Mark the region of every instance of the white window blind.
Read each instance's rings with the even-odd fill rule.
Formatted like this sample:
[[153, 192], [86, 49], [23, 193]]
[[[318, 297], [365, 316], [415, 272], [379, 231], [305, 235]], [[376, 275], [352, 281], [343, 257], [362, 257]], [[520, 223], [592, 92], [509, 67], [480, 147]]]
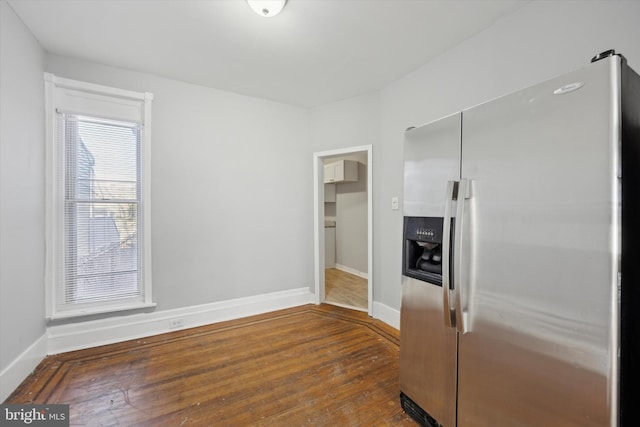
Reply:
[[47, 301], [48, 317], [53, 318], [83, 315], [151, 306], [149, 216], [147, 203], [148, 197], [148, 160], [145, 147], [149, 143], [144, 130], [149, 118], [150, 94], [139, 94], [44, 75], [47, 80], [48, 126], [48, 141], [47, 159], [51, 171], [48, 192], [47, 272], [49, 285]]
[[141, 192], [141, 125], [135, 123], [119, 122], [58, 112], [57, 141], [65, 155], [57, 169], [64, 172], [59, 180], [60, 194], [64, 194], [64, 228], [62, 245], [65, 249], [63, 274], [64, 278], [64, 290], [58, 294], [58, 305], [100, 302], [123, 298], [136, 298], [142, 295], [143, 272], [140, 268], [144, 256]]

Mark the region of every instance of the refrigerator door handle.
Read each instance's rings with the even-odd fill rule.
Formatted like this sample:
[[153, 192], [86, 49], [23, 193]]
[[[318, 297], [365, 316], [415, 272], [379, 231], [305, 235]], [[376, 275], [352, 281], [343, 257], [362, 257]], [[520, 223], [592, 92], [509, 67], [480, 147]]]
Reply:
[[463, 275], [468, 279], [468, 270], [465, 270], [468, 263], [464, 256], [463, 243], [463, 237], [469, 232], [468, 227], [470, 225], [465, 223], [465, 214], [467, 210], [467, 202], [470, 196], [471, 181], [466, 179], [461, 179], [458, 186], [458, 193], [456, 211], [456, 224], [454, 230], [453, 265], [453, 274], [455, 309], [455, 325], [458, 332], [462, 334], [467, 333], [469, 329], [468, 295], [469, 289], [468, 283], [463, 279]]
[[455, 327], [455, 314], [451, 302], [451, 268], [450, 258], [451, 238], [452, 206], [458, 185], [457, 181], [448, 181], [446, 191], [444, 216], [443, 221], [442, 254], [442, 277], [443, 299], [443, 309], [445, 326], [451, 328]]

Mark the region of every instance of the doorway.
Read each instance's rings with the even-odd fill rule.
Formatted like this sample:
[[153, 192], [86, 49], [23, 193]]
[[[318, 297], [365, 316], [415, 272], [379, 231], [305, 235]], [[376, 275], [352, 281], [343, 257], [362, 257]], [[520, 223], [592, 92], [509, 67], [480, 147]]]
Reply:
[[[367, 145], [314, 153], [314, 258], [315, 304], [326, 302], [366, 311], [372, 316], [373, 297], [372, 244], [373, 240], [372, 207], [372, 145]], [[366, 207], [359, 222], [366, 222], [366, 226], [359, 239], [365, 240], [365, 255], [366, 261], [349, 261], [344, 264], [352, 263], [356, 265], [345, 265], [340, 262], [348, 257], [341, 257], [348, 249], [341, 250], [340, 237], [336, 238], [337, 251], [335, 260], [328, 259], [332, 255], [326, 256], [327, 244], [332, 245], [331, 234], [325, 226], [334, 226], [335, 233], [339, 235], [345, 224], [341, 224], [340, 207], [334, 208], [336, 217], [326, 216], [326, 212], [332, 215], [331, 206], [325, 212], [325, 164], [347, 159], [355, 159], [361, 172], [358, 180], [360, 184], [339, 181], [335, 188], [336, 206], [340, 201], [341, 196], [346, 200], [350, 192], [365, 191]], [[347, 299], [345, 304], [334, 301], [336, 293], [330, 287], [337, 281], [344, 281], [345, 286], [340, 285], [338, 293], [351, 292], [349, 287], [366, 285], [366, 304], [359, 303], [355, 306]], [[334, 263], [331, 270], [326, 270], [327, 262]], [[327, 289], [327, 275], [330, 282]], [[335, 196], [328, 194], [329, 199]], [[347, 233], [354, 230], [343, 230]], [[342, 239], [348, 241], [348, 236]], [[334, 191], [329, 187], [328, 192]]]

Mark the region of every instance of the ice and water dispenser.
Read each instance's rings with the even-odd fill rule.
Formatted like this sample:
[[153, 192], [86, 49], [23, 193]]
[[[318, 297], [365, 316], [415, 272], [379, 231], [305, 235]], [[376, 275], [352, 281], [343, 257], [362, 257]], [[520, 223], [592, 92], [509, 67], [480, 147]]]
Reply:
[[431, 283], [437, 285], [442, 286], [442, 262], [443, 218], [439, 217], [410, 217], [404, 216], [404, 225], [403, 268], [402, 275]]

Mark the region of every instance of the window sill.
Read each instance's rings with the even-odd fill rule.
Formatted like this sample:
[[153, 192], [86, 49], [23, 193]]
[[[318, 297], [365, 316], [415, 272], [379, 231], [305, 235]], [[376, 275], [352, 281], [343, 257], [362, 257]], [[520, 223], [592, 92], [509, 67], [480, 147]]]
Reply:
[[53, 314], [48, 317], [49, 320], [56, 320], [101, 314], [119, 312], [155, 307], [157, 303], [152, 302], [150, 303], [135, 303], [118, 305], [95, 307], [88, 307], [77, 309], [60, 311]]

